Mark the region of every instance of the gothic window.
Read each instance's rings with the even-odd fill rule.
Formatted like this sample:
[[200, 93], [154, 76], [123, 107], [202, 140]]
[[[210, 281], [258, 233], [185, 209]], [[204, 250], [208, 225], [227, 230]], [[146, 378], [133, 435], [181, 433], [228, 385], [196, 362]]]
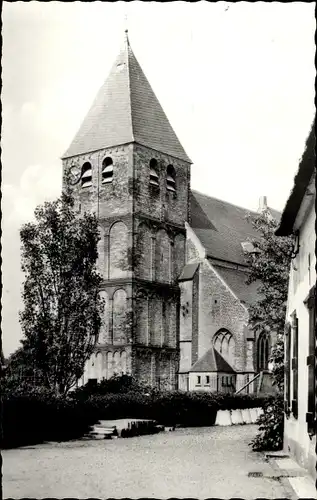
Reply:
[[157, 188], [159, 187], [159, 179], [157, 171], [157, 162], [155, 159], [151, 159], [150, 164], [150, 185]]
[[176, 176], [174, 167], [172, 165], [168, 165], [166, 175], [166, 186], [167, 190], [175, 193], [176, 191]]
[[112, 158], [108, 157], [107, 157], [103, 160], [102, 165], [102, 184], [111, 183], [113, 179], [113, 162]]
[[258, 347], [257, 351], [258, 363], [258, 371], [267, 370], [268, 368], [270, 352], [270, 348], [269, 335], [266, 333], [261, 333], [258, 339]]
[[235, 342], [233, 336], [229, 331], [225, 329], [221, 329], [215, 334], [214, 339], [214, 345], [215, 349], [219, 352], [230, 365], [234, 365], [235, 359]]
[[90, 163], [88, 162], [87, 162], [83, 164], [81, 171], [81, 184], [82, 188], [88, 187], [92, 186], [92, 167]]

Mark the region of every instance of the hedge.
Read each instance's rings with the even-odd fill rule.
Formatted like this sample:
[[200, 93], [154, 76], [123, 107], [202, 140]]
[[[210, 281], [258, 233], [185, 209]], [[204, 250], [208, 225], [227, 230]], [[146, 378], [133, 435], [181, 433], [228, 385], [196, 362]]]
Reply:
[[1, 445], [3, 449], [37, 444], [46, 441], [65, 441], [82, 437], [85, 433], [89, 432], [92, 425], [98, 420], [89, 402], [82, 401], [78, 401], [71, 399], [62, 399], [41, 390], [36, 391], [26, 394], [6, 394], [2, 395], [2, 428]]
[[214, 425], [218, 409], [225, 409], [248, 408], [264, 406], [266, 399], [251, 395], [237, 395], [218, 393], [188, 392], [181, 392], [175, 391], [146, 393], [135, 390], [116, 394], [112, 393], [100, 394], [94, 390], [92, 394], [88, 391], [76, 391], [65, 398], [60, 398], [42, 389], [35, 389], [28, 392], [4, 392], [2, 396], [2, 448], [11, 448], [21, 446], [32, 445], [46, 441], [66, 441], [72, 439], [77, 439], [88, 433], [92, 425], [103, 419], [135, 418], [144, 420], [148, 419], [156, 421], [160, 424], [168, 426], [178, 425], [185, 426], [209, 426]]
[[146, 394], [132, 391], [118, 394], [98, 394], [95, 392], [89, 396], [86, 392], [79, 392], [73, 395], [76, 400], [83, 401], [89, 404], [95, 414], [98, 415], [98, 419], [115, 419], [124, 418], [155, 419], [159, 424], [168, 425], [172, 425], [179, 424], [185, 426], [203, 426], [214, 425], [218, 410], [228, 410], [261, 407], [263, 407], [267, 398], [243, 394], [233, 395], [235, 394], [170, 391], [172, 392]]

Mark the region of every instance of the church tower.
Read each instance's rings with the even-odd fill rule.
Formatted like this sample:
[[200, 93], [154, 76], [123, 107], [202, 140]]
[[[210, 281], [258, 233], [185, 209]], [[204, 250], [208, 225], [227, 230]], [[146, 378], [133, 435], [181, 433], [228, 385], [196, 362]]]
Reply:
[[96, 352], [88, 363], [84, 377], [84, 384], [89, 379], [108, 379], [114, 374], [130, 373], [140, 381], [164, 389], [176, 388], [179, 356], [179, 310], [180, 292], [177, 280], [185, 263], [185, 244], [186, 240], [185, 223], [189, 221], [190, 161], [174, 132], [162, 108], [131, 49], [126, 31], [125, 43], [111, 70], [110, 75], [100, 90], [72, 143], [62, 159], [64, 172], [70, 171], [72, 175], [73, 190], [78, 209], [82, 213], [89, 211], [96, 212], [100, 224], [99, 267], [103, 280], [101, 292], [105, 300], [103, 324]]

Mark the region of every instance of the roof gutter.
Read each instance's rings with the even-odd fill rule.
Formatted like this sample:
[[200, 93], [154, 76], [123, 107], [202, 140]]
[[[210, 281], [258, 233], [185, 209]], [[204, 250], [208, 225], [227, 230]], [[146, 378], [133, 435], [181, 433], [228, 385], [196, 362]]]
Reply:
[[298, 171], [295, 177], [293, 188], [282, 214], [280, 224], [275, 233], [276, 236], [288, 236], [293, 234], [294, 226], [297, 216], [301, 206], [315, 169], [316, 157], [315, 151], [316, 139], [314, 130], [315, 126], [315, 119], [306, 143], [306, 147], [299, 165]]

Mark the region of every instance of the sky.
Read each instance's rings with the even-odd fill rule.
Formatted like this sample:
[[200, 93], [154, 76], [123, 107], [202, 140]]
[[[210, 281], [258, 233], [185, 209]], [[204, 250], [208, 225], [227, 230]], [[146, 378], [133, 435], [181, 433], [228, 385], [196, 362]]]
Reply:
[[30, 2], [3, 2], [2, 19], [3, 52], [2, 57], [2, 207], [2, 339], [5, 357], [18, 348], [21, 335], [17, 312], [22, 308], [21, 291], [23, 276], [20, 270], [20, 249], [19, 230], [22, 224], [31, 220], [36, 206], [59, 196], [61, 189], [62, 164], [60, 158], [69, 146], [102, 83], [106, 78], [124, 40], [124, 29], [128, 28], [131, 47], [192, 163], [192, 188], [207, 194], [253, 210], [257, 209], [260, 196], [267, 196], [269, 206], [281, 211], [289, 195], [314, 115], [315, 4], [302, 2], [279, 3], [254, 2], [163, 2]]

